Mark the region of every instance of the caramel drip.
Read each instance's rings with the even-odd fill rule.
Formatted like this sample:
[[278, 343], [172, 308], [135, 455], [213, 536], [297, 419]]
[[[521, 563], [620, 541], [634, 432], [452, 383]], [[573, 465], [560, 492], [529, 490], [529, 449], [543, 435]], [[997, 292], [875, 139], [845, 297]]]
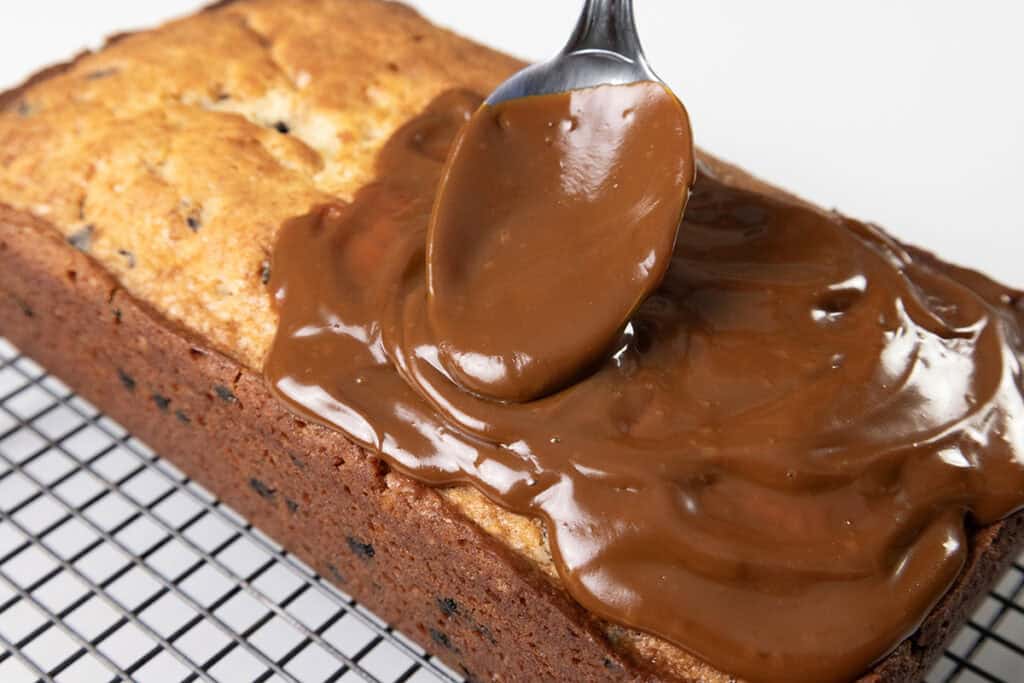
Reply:
[[659, 288], [640, 306], [605, 361], [582, 379], [542, 399], [515, 404], [486, 400], [463, 390], [449, 377], [428, 319], [424, 249], [433, 200], [449, 145], [481, 102], [473, 94], [449, 93], [396, 133], [378, 158], [377, 181], [361, 190], [352, 203], [321, 207], [284, 225], [273, 258], [271, 286], [280, 315], [279, 331], [264, 370], [273, 389], [298, 413], [340, 430], [420, 481], [439, 486], [468, 482], [509, 510], [545, 519], [560, 575], [574, 598], [599, 616], [664, 637], [725, 671], [756, 681], [840, 681], [854, 679], [912, 632], [962, 569], [966, 551], [965, 519], [988, 524], [1024, 506], [1024, 381], [1020, 367], [1022, 317], [1009, 292], [971, 272], [948, 268], [909, 252], [872, 226], [730, 186], [706, 171], [695, 184], [670, 266]]

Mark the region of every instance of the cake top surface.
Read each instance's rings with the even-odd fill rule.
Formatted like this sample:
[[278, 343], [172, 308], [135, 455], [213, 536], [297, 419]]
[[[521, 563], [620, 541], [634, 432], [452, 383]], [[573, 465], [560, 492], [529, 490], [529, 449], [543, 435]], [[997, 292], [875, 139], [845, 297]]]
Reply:
[[208, 338], [217, 348], [258, 370], [277, 324], [264, 288], [266, 261], [281, 222], [331, 198], [347, 199], [371, 178], [374, 156], [393, 131], [442, 92], [459, 86], [486, 93], [521, 64], [434, 26], [403, 5], [373, 0], [282, 2], [247, 0], [226, 4], [148, 32], [120, 37], [99, 53], [80, 57], [72, 67], [7, 99], [0, 114], [0, 202], [41, 215], [111, 270], [126, 289]]

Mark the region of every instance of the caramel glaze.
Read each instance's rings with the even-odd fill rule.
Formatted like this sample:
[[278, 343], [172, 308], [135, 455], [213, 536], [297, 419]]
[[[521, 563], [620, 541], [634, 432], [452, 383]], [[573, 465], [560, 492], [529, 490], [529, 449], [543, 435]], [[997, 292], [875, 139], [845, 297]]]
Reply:
[[462, 390], [448, 377], [427, 319], [424, 245], [434, 194], [450, 143], [481, 102], [473, 94], [447, 93], [393, 136], [378, 158], [378, 181], [360, 191], [353, 202], [320, 208], [285, 225], [273, 256], [271, 284], [281, 323], [265, 368], [270, 384], [296, 412], [342, 430], [410, 476], [437, 486], [468, 482], [511, 511], [544, 518], [560, 575], [577, 601], [604, 618], [661, 636], [728, 672], [755, 681], [840, 681], [853, 679], [912, 632], [958, 574], [966, 554], [965, 518], [990, 524], [1024, 505], [1024, 386], [1020, 362], [1024, 317], [1014, 310], [1012, 293], [969, 271], [954, 270], [907, 251], [871, 225], [729, 186], [703, 171], [691, 195], [672, 263], [659, 289], [640, 306], [607, 360], [583, 380], [542, 399], [519, 404], [490, 402]]
[[688, 117], [679, 101], [661, 83], [643, 82], [624, 86], [606, 86], [514, 100], [480, 108], [457, 137], [443, 173], [427, 238], [427, 310], [443, 364], [452, 378], [471, 391], [500, 400], [530, 401], [567, 385], [605, 358], [637, 306], [658, 286], [670, 262], [678, 228], [694, 174], [694, 153]]

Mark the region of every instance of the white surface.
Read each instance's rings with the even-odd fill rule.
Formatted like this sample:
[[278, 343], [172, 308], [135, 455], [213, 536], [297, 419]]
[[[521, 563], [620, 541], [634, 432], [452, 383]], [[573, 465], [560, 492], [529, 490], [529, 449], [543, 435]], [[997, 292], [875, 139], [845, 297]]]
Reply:
[[[1017, 286], [1024, 286], [1024, 207], [1021, 202], [1024, 152], [1024, 39], [1024, 3], [1013, 0], [982, 0], [971, 4], [949, 0], [866, 0], [846, 3], [805, 0], [717, 0], [711, 1], [637, 0], [639, 20], [650, 61], [682, 98], [692, 114], [698, 144], [816, 202], [883, 225], [899, 236]], [[115, 31], [142, 27], [206, 4], [192, 0], [28, 0], [0, 0], [0, 87], [13, 84], [34, 70], [65, 57]], [[414, 0], [410, 2], [442, 24], [528, 59], [542, 59], [556, 52], [570, 31], [579, 3], [571, 0]]]

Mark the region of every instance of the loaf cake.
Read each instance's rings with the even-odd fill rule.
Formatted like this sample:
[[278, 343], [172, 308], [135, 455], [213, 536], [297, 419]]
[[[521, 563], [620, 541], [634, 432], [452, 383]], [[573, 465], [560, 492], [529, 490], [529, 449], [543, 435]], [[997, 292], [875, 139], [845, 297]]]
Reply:
[[[280, 225], [319, 204], [350, 198], [373, 178], [374, 157], [391, 135], [442, 93], [458, 88], [486, 94], [522, 64], [433, 26], [402, 5], [376, 0], [309, 0], [294, 3], [236, 0], [150, 32], [113, 38], [103, 50], [49, 70], [0, 98], [0, 332], [350, 594], [423, 644], [470, 680], [736, 680], [662, 639], [600, 619], [577, 604], [561, 585], [542, 523], [502, 510], [470, 486], [431, 488], [412, 480], [340, 433], [296, 416], [270, 394], [260, 369], [277, 327], [267, 288], [270, 256]], [[1022, 544], [1021, 514], [972, 532], [968, 565], [920, 629], [861, 680], [917, 681]], [[702, 152], [705, 170], [728, 185], [802, 205], [802, 201]], [[1006, 289], [1006, 302], [1024, 322], [1024, 298]], [[914, 252], [957, 277], [979, 277]]]

